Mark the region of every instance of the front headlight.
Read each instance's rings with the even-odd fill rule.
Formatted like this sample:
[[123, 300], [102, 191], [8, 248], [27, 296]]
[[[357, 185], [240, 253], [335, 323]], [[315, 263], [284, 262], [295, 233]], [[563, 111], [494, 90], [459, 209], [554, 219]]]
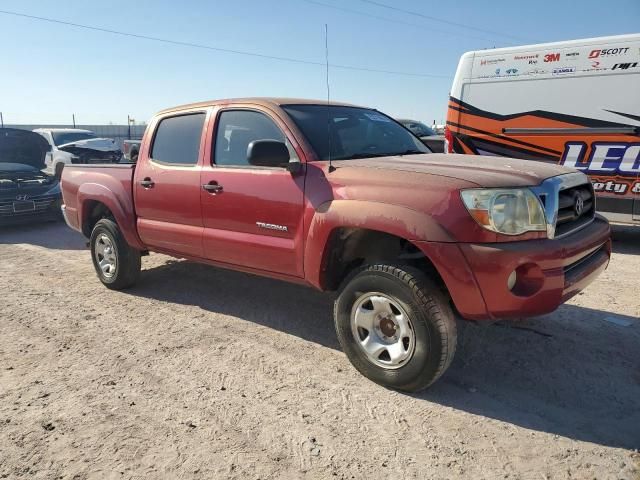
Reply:
[[495, 232], [508, 235], [518, 235], [530, 231], [546, 231], [546, 222], [543, 207], [538, 197], [528, 188], [521, 188], [517, 189], [470, 189], [461, 191], [461, 197], [467, 209], [471, 215], [482, 227]]

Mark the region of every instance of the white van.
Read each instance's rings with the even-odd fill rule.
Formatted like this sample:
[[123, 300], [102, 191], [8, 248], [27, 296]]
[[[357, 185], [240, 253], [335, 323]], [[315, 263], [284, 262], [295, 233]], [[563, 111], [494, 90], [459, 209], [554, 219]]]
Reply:
[[461, 57], [454, 80], [447, 112], [446, 152], [455, 153], [508, 156], [563, 164], [589, 174], [597, 197], [597, 210], [613, 221], [632, 223], [640, 222], [640, 34], [626, 35], [469, 52]]

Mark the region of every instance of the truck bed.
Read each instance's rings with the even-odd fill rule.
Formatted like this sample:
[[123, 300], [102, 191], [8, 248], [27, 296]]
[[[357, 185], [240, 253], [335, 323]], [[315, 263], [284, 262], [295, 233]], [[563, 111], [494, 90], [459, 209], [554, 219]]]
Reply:
[[[66, 165], [63, 171], [61, 179], [61, 187], [63, 195], [63, 210], [67, 223], [70, 227], [87, 235], [88, 232], [82, 232], [82, 220], [90, 213], [88, 209], [92, 207], [96, 201], [100, 201], [106, 205], [112, 210], [117, 210], [131, 220], [135, 218], [133, 195], [133, 183], [135, 164], [131, 163], [120, 163], [122, 164]], [[113, 206], [113, 199], [118, 199], [118, 204]], [[85, 198], [92, 198], [90, 202]]]

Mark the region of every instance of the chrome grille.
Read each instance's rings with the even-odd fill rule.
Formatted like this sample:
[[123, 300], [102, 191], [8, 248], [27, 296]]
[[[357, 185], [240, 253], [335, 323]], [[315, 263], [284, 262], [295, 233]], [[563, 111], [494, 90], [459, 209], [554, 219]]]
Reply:
[[[548, 178], [538, 186], [531, 188], [541, 200], [544, 207], [547, 226], [547, 238], [555, 238], [567, 235], [580, 229], [591, 223], [595, 216], [596, 203], [593, 188], [587, 176], [579, 172]], [[577, 207], [579, 202], [582, 208]]]
[[45, 211], [51, 207], [56, 202], [57, 198], [56, 196], [36, 196], [38, 197], [29, 198], [28, 201], [33, 201], [34, 205], [34, 210], [19, 211], [15, 213], [13, 203], [16, 202], [20, 202], [17, 200], [0, 200], [0, 217], [10, 217], [21, 216], [36, 215]]
[[564, 235], [580, 228], [590, 222], [594, 218], [595, 212], [595, 195], [591, 184], [589, 183], [559, 191], [557, 222], [556, 220], [556, 237]]

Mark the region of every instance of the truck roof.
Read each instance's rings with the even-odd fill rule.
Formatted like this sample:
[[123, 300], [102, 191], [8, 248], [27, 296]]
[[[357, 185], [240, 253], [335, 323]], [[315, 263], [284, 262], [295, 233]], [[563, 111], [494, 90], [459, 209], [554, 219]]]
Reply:
[[164, 113], [195, 108], [229, 104], [236, 103], [243, 103], [252, 104], [269, 107], [295, 104], [324, 105], [347, 106], [356, 107], [358, 106], [346, 103], [323, 100], [318, 100], [297, 98], [277, 97], [247, 97], [245, 98], [236, 98], [211, 100], [176, 106], [161, 110], [159, 113]]

